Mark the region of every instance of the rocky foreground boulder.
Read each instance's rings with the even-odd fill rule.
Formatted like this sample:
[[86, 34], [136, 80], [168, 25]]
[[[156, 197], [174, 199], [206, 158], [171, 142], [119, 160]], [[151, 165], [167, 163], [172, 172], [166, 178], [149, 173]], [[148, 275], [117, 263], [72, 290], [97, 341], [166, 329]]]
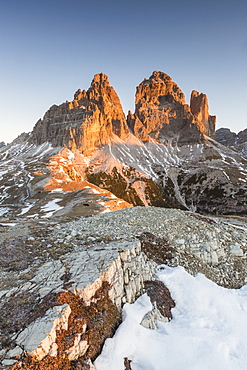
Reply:
[[171, 320], [171, 309], [175, 304], [166, 289], [156, 277], [156, 267], [165, 264], [172, 266], [182, 265], [191, 274], [202, 273], [221, 286], [231, 288], [238, 288], [246, 284], [247, 268], [246, 261], [247, 253], [246, 218], [219, 218], [202, 216], [192, 212], [151, 207], [134, 207], [124, 210], [87, 217], [82, 217], [69, 222], [59, 222], [41, 218], [33, 222], [31, 218], [13, 219], [2, 219], [0, 225], [0, 293], [1, 297], [0, 338], [1, 369], [47, 369], [93, 369], [93, 362], [99, 353], [106, 338], [113, 335], [121, 320], [121, 309], [124, 303], [133, 301], [144, 292], [150, 295], [154, 310], [143, 319], [143, 325], [155, 330], [157, 320]]

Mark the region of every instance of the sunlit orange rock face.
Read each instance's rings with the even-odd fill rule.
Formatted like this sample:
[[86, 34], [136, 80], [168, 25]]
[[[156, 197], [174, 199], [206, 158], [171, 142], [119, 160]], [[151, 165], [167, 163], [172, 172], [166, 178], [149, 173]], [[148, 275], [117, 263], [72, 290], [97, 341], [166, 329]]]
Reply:
[[193, 90], [191, 94], [190, 103], [190, 107], [191, 111], [195, 118], [197, 122], [197, 124], [201, 131], [202, 132], [208, 136], [214, 138], [215, 134], [216, 118], [216, 116], [210, 116], [209, 113], [208, 99], [206, 94], [200, 93], [194, 90]]
[[143, 80], [136, 90], [136, 106], [134, 115], [130, 111], [126, 120], [118, 95], [110, 84], [107, 76], [102, 73], [95, 75], [88, 90], [77, 90], [72, 101], [64, 103], [58, 106], [54, 105], [46, 112], [42, 120], [37, 121], [31, 136], [31, 141], [37, 144], [41, 144], [48, 141], [54, 146], [61, 147], [67, 147], [73, 151], [77, 149], [87, 156], [92, 154], [96, 149], [108, 144], [115, 135], [123, 140], [129, 135], [130, 131], [140, 140], [144, 142], [154, 139], [163, 143], [176, 143], [180, 145], [197, 143], [204, 141], [204, 134], [214, 138], [216, 117], [209, 115], [207, 95], [192, 91], [190, 105], [185, 103], [185, 96], [176, 83], [172, 81], [171, 77], [161, 71], [154, 71], [150, 78]]
[[150, 138], [163, 142], [168, 142], [175, 139], [176, 143], [182, 144], [204, 141], [203, 134], [210, 136], [214, 135], [215, 123], [215, 119], [209, 116], [207, 99], [206, 95], [193, 92], [191, 100], [191, 107], [185, 103], [185, 97], [183, 93], [176, 83], [172, 81], [171, 77], [162, 72], [154, 71], [149, 79], [144, 79], [136, 90], [135, 113], [128, 112], [128, 124], [134, 135], [144, 142], [150, 140]]
[[108, 78], [104, 73], [95, 75], [90, 87], [87, 91], [76, 90], [73, 101], [64, 103], [59, 106], [54, 105], [47, 111], [42, 120], [39, 120], [35, 126], [32, 135], [32, 140], [38, 144], [48, 141], [55, 146], [66, 146], [73, 150], [78, 149], [86, 155], [91, 154], [96, 148], [109, 143], [114, 134], [123, 140], [129, 133], [125, 116], [118, 96], [114, 89], [110, 84]]

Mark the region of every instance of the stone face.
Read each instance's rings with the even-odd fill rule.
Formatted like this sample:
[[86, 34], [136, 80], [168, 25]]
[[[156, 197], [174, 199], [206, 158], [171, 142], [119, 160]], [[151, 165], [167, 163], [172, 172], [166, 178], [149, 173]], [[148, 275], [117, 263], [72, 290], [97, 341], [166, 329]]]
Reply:
[[174, 140], [180, 144], [203, 142], [203, 133], [213, 138], [215, 126], [215, 117], [209, 115], [207, 96], [193, 91], [191, 97], [191, 108], [186, 104], [184, 94], [175, 82], [166, 74], [155, 70], [150, 78], [143, 80], [136, 90], [136, 105], [135, 114], [129, 112], [127, 122], [118, 95], [110, 84], [107, 76], [102, 73], [95, 75], [88, 90], [77, 90], [72, 101], [57, 105], [53, 105], [36, 124], [31, 135], [30, 141], [40, 145], [47, 141], [58, 147], [66, 146], [73, 150], [78, 149], [88, 156], [96, 149], [108, 144], [115, 135], [121, 139], [125, 139], [129, 133], [129, 127], [137, 138], [144, 142], [154, 139], [163, 142]]
[[236, 133], [232, 132], [230, 129], [226, 128], [221, 128], [216, 131], [216, 140], [223, 145], [228, 146], [233, 146], [235, 145], [237, 140], [237, 136]]
[[239, 153], [244, 157], [247, 157], [247, 129], [241, 131], [237, 134], [231, 131], [227, 128], [221, 128], [216, 131], [216, 140], [220, 143], [224, 145], [232, 148]]
[[66, 146], [73, 150], [78, 149], [85, 154], [89, 154], [99, 147], [108, 143], [110, 139], [116, 135], [123, 140], [127, 136], [129, 132], [121, 104], [117, 94], [110, 84], [108, 77], [102, 73], [95, 75], [90, 87], [87, 91], [78, 89], [74, 96], [74, 100], [70, 102], [66, 102], [58, 106], [54, 105], [46, 112], [42, 120], [37, 121], [32, 133], [31, 141], [36, 143], [41, 144], [47, 141], [52, 143], [55, 146]]
[[201, 132], [202, 132], [208, 136], [213, 138], [215, 134], [216, 117], [214, 116], [210, 116], [209, 113], [208, 99], [206, 94], [200, 93], [194, 90], [193, 90], [191, 94], [190, 103], [190, 109], [196, 120]]
[[215, 117], [209, 116], [208, 109], [208, 104], [206, 95], [195, 92], [192, 93], [191, 108], [185, 103], [185, 97], [183, 93], [176, 83], [172, 81], [171, 77], [162, 72], [154, 71], [149, 79], [144, 79], [136, 89], [135, 114], [129, 112], [127, 120], [130, 128], [136, 137], [144, 142], [149, 141], [151, 138], [165, 143], [173, 140], [180, 144], [203, 142], [203, 133], [211, 137], [214, 135], [215, 123]]
[[56, 341], [56, 331], [61, 329], [66, 330], [68, 329], [68, 319], [72, 309], [66, 304], [62, 306], [56, 306], [48, 310], [45, 316], [38, 319], [32, 323], [23, 331], [17, 336], [16, 343], [28, 354], [29, 354], [38, 360], [41, 360], [47, 355], [51, 352], [52, 357], [57, 355], [56, 350], [54, 352]]

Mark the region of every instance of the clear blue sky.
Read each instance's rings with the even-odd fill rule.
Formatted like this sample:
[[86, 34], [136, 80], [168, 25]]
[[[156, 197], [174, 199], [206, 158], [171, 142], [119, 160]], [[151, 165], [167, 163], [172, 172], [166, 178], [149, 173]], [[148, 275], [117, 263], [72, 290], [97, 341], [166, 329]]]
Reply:
[[79, 88], [88, 89], [94, 74], [101, 72], [106, 73], [119, 96], [125, 111], [134, 109], [135, 88], [144, 78], [148, 78], [154, 70], [160, 70], [170, 75], [185, 93], [188, 103], [192, 89], [206, 93], [209, 99], [210, 113], [217, 115], [218, 127], [230, 127], [234, 132], [247, 128], [246, 108], [247, 102], [247, 0], [230, 1], [226, 0], [188, 0], [127, 0], [123, 1], [73, 0], [9, 0], [0, 2], [0, 141], [9, 142], [22, 132], [29, 132], [37, 121], [51, 105], [61, 103], [67, 100], [72, 100], [74, 92]]

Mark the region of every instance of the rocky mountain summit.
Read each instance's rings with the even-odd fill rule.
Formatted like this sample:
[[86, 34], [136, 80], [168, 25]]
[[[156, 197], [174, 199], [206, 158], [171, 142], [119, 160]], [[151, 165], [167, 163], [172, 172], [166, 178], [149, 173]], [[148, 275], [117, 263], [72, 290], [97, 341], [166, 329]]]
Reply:
[[42, 120], [37, 121], [32, 133], [31, 141], [39, 145], [45, 142], [50, 142], [55, 146], [65, 146], [72, 150], [78, 149], [86, 155], [90, 154], [97, 148], [109, 143], [114, 135], [123, 140], [127, 137], [131, 130], [138, 139], [145, 142], [153, 138], [166, 143], [171, 137], [177, 137], [178, 143], [199, 142], [203, 140], [202, 134], [214, 137], [216, 118], [208, 114], [208, 103], [206, 95], [193, 91], [191, 95], [191, 102], [190, 107], [186, 104], [184, 95], [178, 85], [172, 81], [171, 77], [162, 72], [154, 71], [150, 78], [145, 80], [137, 87], [136, 96], [136, 110], [134, 115], [129, 111], [127, 122], [118, 95], [110, 84], [108, 77], [102, 73], [95, 75], [88, 90], [79, 90], [75, 93], [73, 101], [63, 103], [59, 106], [53, 105], [45, 114]]
[[98, 147], [108, 144], [111, 138], [116, 135], [121, 139], [125, 139], [129, 132], [121, 104], [118, 96], [112, 86], [110, 86], [109, 79], [105, 74], [101, 73], [94, 76], [90, 88], [86, 91], [77, 90], [72, 101], [63, 103], [60, 106], [54, 105], [46, 112], [43, 118], [36, 123], [31, 136], [31, 142], [35, 143], [39, 145], [49, 141], [52, 145], [57, 147], [61, 147], [65, 146], [73, 150], [77, 149], [86, 155], [90, 154]]
[[179, 145], [198, 143], [204, 141], [203, 133], [214, 138], [216, 120], [215, 116], [210, 116], [208, 112], [208, 103], [206, 95], [193, 91], [191, 95], [190, 106], [186, 104], [185, 97], [183, 93], [176, 83], [172, 81], [171, 77], [162, 72], [154, 71], [149, 79], [144, 79], [140, 85], [136, 88], [136, 106], [135, 113], [128, 112], [128, 123], [134, 134], [140, 140], [146, 142], [151, 138], [163, 143], [167, 143], [173, 140]]

